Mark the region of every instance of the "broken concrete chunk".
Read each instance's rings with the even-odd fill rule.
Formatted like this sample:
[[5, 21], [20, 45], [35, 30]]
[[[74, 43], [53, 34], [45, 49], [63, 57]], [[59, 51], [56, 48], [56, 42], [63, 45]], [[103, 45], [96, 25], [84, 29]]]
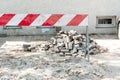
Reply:
[[65, 53], [61, 52], [58, 54], [61, 56], [65, 56]]
[[28, 44], [23, 44], [23, 48], [25, 52], [31, 51], [29, 49], [29, 47], [32, 45]]
[[77, 33], [77, 31], [71, 30], [68, 32], [70, 35], [76, 35]]
[[65, 55], [68, 56], [72, 56], [72, 53], [68, 52], [66, 52]]
[[54, 47], [54, 50], [55, 52], [59, 52], [60, 51], [58, 47]]
[[68, 45], [69, 49], [72, 50], [73, 48], [73, 42], [69, 42]]

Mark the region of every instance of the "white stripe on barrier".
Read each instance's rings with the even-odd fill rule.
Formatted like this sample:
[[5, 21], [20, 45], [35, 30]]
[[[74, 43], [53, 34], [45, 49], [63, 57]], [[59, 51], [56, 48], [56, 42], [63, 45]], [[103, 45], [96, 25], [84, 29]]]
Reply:
[[26, 14], [18, 14], [14, 16], [6, 25], [13, 26], [11, 25], [16, 25], [17, 23], [17, 25], [28, 15]]
[[69, 23], [72, 19], [73, 18], [76, 16], [73, 14], [66, 14], [68, 15], [65, 14], [62, 18], [58, 20], [58, 22], [53, 26], [61, 26], [61, 27], [66, 25], [67, 23], [68, 25], [68, 21]]
[[88, 16], [78, 25], [79, 26], [88, 26]]
[[40, 26], [52, 15], [50, 14], [42, 15], [40, 14], [38, 18], [34, 21], [33, 22], [31, 25], [32, 26], [36, 26], [40, 25]]
[[0, 14], [0, 18], [2, 15], [4, 14]]

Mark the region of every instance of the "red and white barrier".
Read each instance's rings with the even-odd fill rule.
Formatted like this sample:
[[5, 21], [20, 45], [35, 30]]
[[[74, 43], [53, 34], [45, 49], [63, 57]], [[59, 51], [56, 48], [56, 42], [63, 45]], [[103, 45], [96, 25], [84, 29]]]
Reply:
[[88, 15], [84, 14], [0, 14], [0, 26], [87, 26], [88, 24]]

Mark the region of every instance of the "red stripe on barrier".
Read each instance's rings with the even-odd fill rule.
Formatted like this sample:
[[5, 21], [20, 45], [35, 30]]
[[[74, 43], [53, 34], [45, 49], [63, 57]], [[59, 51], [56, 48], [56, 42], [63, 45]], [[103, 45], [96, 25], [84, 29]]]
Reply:
[[0, 18], [0, 26], [4, 26], [16, 15], [14, 14], [3, 14]]
[[88, 16], [86, 15], [77, 15], [66, 25], [69, 26], [77, 26]]
[[54, 26], [54, 24], [64, 15], [62, 14], [54, 14], [50, 16], [42, 25], [43, 26]]
[[22, 26], [30, 26], [30, 24], [41, 14], [29, 14], [17, 25]]

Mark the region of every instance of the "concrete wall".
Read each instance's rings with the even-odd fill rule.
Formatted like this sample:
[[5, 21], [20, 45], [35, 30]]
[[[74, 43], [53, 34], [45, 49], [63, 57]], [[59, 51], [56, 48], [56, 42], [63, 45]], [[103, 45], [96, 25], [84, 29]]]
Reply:
[[[56, 13], [73, 14], [89, 14], [89, 29], [90, 33], [116, 33], [116, 27], [110, 28], [96, 28], [96, 16], [102, 16], [106, 15], [111, 16], [115, 16], [113, 15], [120, 17], [120, 3], [119, 5], [120, 0], [0, 0], [0, 13], [14, 13], [18, 14], [23, 13], [38, 13], [47, 14]], [[64, 27], [61, 29], [66, 30], [74, 29], [80, 32], [85, 32], [85, 28], [80, 27], [78, 28]], [[3, 31], [2, 28], [0, 31]]]
[[30, 26], [31, 27], [24, 27], [16, 29], [12, 28], [11, 29], [9, 28], [10, 29], [6, 28], [2, 28], [1, 26], [0, 30], [0, 34], [13, 35], [37, 35], [35, 36], [39, 35], [43, 35], [41, 36], [46, 35], [48, 35], [46, 34], [52, 35], [56, 34], [56, 28], [52, 27], [48, 27], [44, 28], [40, 27], [39, 28]]

